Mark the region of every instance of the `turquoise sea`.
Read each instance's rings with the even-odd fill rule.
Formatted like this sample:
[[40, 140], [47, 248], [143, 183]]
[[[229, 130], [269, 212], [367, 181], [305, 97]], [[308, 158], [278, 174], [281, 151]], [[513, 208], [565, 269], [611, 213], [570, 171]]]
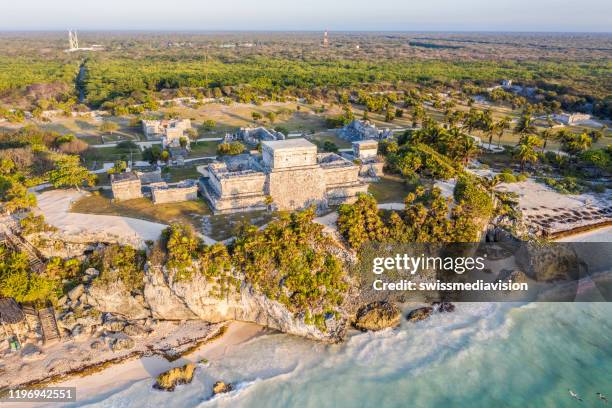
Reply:
[[[597, 391], [612, 397], [612, 303], [543, 303], [533, 304], [479, 303], [475, 304], [458, 304], [455, 313], [436, 315], [425, 321], [414, 324], [403, 321], [400, 328], [376, 333], [355, 333], [343, 345], [325, 345], [282, 334], [268, 334], [247, 341], [223, 358], [200, 366], [192, 383], [169, 393], [151, 390], [152, 379], [137, 382], [107, 398], [90, 401], [89, 407], [412, 407], [535, 407], [606, 406], [596, 395]], [[211, 399], [211, 385], [219, 379], [237, 384], [237, 390]], [[585, 402], [580, 403], [569, 396], [568, 388], [577, 392]]]

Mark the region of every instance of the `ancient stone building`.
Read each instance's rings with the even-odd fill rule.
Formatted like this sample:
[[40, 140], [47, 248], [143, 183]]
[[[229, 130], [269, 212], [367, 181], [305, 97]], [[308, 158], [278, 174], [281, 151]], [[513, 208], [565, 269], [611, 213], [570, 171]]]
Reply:
[[356, 159], [365, 160], [377, 157], [378, 149], [378, 141], [374, 140], [364, 140], [352, 142], [352, 147], [354, 156]]
[[373, 178], [377, 178], [383, 175], [384, 160], [378, 158], [378, 141], [374, 140], [364, 140], [360, 141], [356, 141], [352, 143], [353, 154], [353, 158], [356, 159], [359, 164], [359, 175], [362, 177]]
[[185, 133], [186, 130], [191, 128], [191, 121], [188, 119], [176, 119], [172, 120], [143, 120], [142, 123], [143, 132], [148, 140], [155, 139], [162, 139], [163, 148], [174, 147], [181, 147], [180, 142], [181, 138], [185, 138], [187, 145], [187, 149], [189, 146], [189, 138]]
[[591, 119], [591, 116], [587, 114], [577, 113], [563, 113], [559, 114], [555, 114], [551, 117], [556, 121], [568, 126], [577, 124], [583, 121], [587, 121]]
[[159, 204], [179, 202], [193, 200], [197, 200], [197, 196], [198, 188], [197, 183], [193, 180], [188, 180], [175, 184], [157, 183], [151, 184], [151, 193], [153, 204]]
[[114, 200], [120, 201], [134, 199], [143, 197], [140, 178], [134, 172], [126, 172], [128, 173], [111, 174], [110, 178], [111, 182], [111, 187]]
[[339, 130], [338, 134], [340, 138], [350, 141], [369, 140], [367, 139], [379, 140], [383, 140], [392, 136], [391, 130], [387, 129], [379, 129], [372, 123], [366, 120], [353, 120], [353, 121]]
[[352, 201], [358, 193], [367, 191], [367, 184], [358, 177], [359, 167], [350, 161], [334, 153], [317, 154], [317, 147], [305, 139], [293, 139], [278, 141], [262, 141], [262, 157], [245, 155], [239, 159], [234, 158], [221, 163], [213, 163], [208, 166], [208, 175], [201, 180], [201, 190], [215, 213], [242, 211], [266, 208], [270, 198], [274, 208], [282, 210], [300, 209], [310, 205], [325, 206]]
[[226, 134], [225, 138], [225, 142], [237, 141], [241, 141], [246, 143], [250, 145], [256, 145], [263, 141], [270, 141], [283, 140], [287, 137], [282, 133], [262, 127], [253, 128], [251, 127], [245, 127], [240, 129], [234, 134]]

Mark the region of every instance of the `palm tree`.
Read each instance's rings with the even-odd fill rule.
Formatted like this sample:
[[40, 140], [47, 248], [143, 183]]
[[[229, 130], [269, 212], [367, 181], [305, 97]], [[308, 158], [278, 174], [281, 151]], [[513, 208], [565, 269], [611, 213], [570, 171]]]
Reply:
[[514, 129], [514, 133], [519, 134], [522, 136], [531, 134], [535, 134], [537, 130], [535, 126], [533, 125], [531, 115], [529, 114], [523, 114], [520, 118], [516, 125]]
[[504, 131], [510, 128], [511, 118], [507, 116], [499, 120], [495, 125], [496, 129], [498, 133], [498, 148], [500, 147], [501, 139], [503, 135]]
[[520, 160], [521, 166], [521, 172], [524, 171], [525, 165], [528, 161], [534, 163], [538, 160], [538, 155], [535, 148], [541, 146], [542, 142], [537, 136], [531, 135], [525, 135], [521, 140], [515, 150], [514, 155]]
[[542, 138], [543, 142], [542, 150], [543, 152], [546, 148], [548, 139], [553, 137], [553, 133], [551, 129], [544, 129], [544, 130], [540, 132], [540, 137]]
[[479, 150], [474, 138], [468, 135], [464, 134], [458, 134], [457, 146], [458, 154], [461, 158], [464, 165], [468, 163], [470, 159], [475, 157]]

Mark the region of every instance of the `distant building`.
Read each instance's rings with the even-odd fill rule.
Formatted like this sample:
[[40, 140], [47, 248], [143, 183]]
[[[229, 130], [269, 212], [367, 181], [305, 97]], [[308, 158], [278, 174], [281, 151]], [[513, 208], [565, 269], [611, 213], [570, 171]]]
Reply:
[[364, 120], [353, 120], [352, 122], [340, 129], [338, 134], [340, 138], [350, 141], [369, 140], [367, 139], [378, 140], [383, 140], [392, 136], [392, 131], [388, 129], [380, 130], [375, 125], [368, 121]]
[[565, 125], [573, 125], [583, 121], [591, 120], [591, 116], [587, 114], [577, 113], [563, 113], [561, 114], [553, 114], [552, 119]]
[[264, 127], [243, 127], [233, 134], [226, 134], [225, 139], [226, 142], [239, 141], [252, 145], [256, 145], [264, 141], [271, 141], [284, 140], [285, 136], [283, 133], [268, 129]]
[[111, 189], [113, 194], [113, 198], [118, 201], [130, 200], [143, 197], [142, 192], [142, 187], [140, 178], [134, 172], [127, 172], [125, 173], [111, 174], [110, 178], [111, 184]]
[[368, 184], [359, 178], [359, 167], [350, 161], [334, 153], [317, 154], [317, 147], [305, 139], [296, 139], [272, 141], [262, 141], [262, 157], [254, 155], [243, 155], [221, 162], [212, 163], [207, 167], [208, 176], [201, 179], [201, 191], [210, 204], [215, 213], [235, 212], [267, 208], [268, 197], [272, 199], [273, 207], [280, 210], [290, 210], [304, 208], [310, 205], [323, 207], [353, 201], [359, 192], [367, 192]]
[[186, 141], [186, 147], [188, 150], [190, 143], [189, 137], [185, 133], [187, 129], [191, 129], [191, 121], [188, 119], [176, 119], [172, 120], [143, 120], [142, 123], [143, 133], [148, 140], [155, 139], [162, 139], [163, 148], [174, 147], [181, 147], [180, 141], [183, 137]]

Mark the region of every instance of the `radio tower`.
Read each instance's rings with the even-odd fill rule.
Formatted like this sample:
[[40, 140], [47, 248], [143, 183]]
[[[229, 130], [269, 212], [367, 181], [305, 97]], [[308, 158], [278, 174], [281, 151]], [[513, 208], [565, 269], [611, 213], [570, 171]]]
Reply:
[[323, 47], [328, 47], [329, 45], [328, 31], [327, 30], [324, 32], [323, 43]]

